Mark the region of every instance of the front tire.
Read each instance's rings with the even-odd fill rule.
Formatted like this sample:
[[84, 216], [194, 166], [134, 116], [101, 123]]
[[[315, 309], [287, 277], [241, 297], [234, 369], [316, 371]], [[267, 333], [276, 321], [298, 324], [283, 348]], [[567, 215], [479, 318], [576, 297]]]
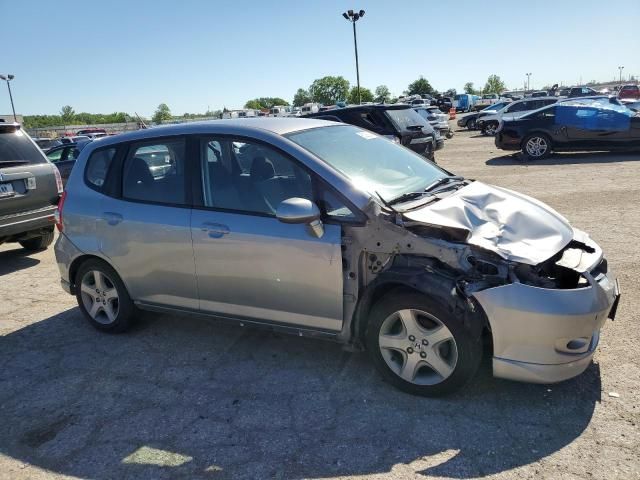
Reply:
[[130, 327], [135, 313], [135, 307], [121, 279], [112, 267], [100, 260], [90, 260], [81, 265], [76, 276], [76, 298], [81, 311], [92, 326], [101, 331], [113, 333], [123, 332]]
[[482, 131], [483, 135], [493, 136], [495, 135], [498, 127], [498, 123], [494, 121], [486, 123], [486, 124]]
[[475, 130], [476, 128], [476, 121], [475, 119], [471, 119], [467, 122], [467, 126], [468, 130]]
[[541, 133], [535, 133], [527, 136], [522, 143], [522, 151], [526, 158], [532, 160], [538, 160], [546, 158], [550, 155], [552, 146], [550, 138], [546, 135]]
[[423, 294], [411, 293], [391, 294], [384, 297], [374, 305], [365, 336], [366, 347], [375, 366], [385, 380], [401, 390], [411, 394], [423, 396], [437, 396], [451, 393], [463, 387], [475, 374], [482, 358], [482, 347], [481, 338], [474, 338], [463, 325], [462, 320], [454, 316], [444, 305], [442, 301]]
[[33, 252], [40, 251], [45, 249], [53, 242], [54, 236], [54, 232], [53, 227], [44, 234], [37, 237], [32, 238], [25, 240], [19, 242], [21, 246], [25, 249]]

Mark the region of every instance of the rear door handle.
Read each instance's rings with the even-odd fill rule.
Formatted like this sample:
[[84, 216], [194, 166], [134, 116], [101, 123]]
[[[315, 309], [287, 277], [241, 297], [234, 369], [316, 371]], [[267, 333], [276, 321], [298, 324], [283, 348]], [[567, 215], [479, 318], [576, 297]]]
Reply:
[[108, 224], [112, 226], [119, 224], [123, 219], [122, 215], [114, 212], [103, 212], [102, 218], [107, 221]]
[[210, 222], [206, 222], [201, 224], [201, 230], [207, 233], [210, 238], [220, 238], [230, 233], [229, 227], [225, 225], [217, 223]]

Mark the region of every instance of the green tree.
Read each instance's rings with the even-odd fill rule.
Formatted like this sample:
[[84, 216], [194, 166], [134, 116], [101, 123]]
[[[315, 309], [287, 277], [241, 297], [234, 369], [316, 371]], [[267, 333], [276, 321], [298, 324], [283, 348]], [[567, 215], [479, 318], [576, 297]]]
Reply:
[[300, 88], [299, 88], [294, 96], [293, 101], [293, 106], [298, 107], [300, 107], [307, 103], [311, 103], [312, 99], [311, 100], [311, 96], [307, 90]]
[[374, 96], [372, 92], [368, 89], [364, 87], [360, 87], [360, 101], [359, 103], [358, 96], [357, 87], [355, 86], [350, 89], [347, 99], [348, 103], [358, 105], [361, 102], [374, 102]]
[[327, 76], [315, 80], [309, 88], [309, 94], [311, 95], [312, 101], [327, 105], [334, 104], [339, 101], [343, 101], [347, 99], [349, 92], [349, 82], [341, 76]]
[[269, 109], [276, 105], [287, 106], [290, 104], [287, 101], [281, 98], [277, 97], [261, 97], [254, 99], [250, 100], [245, 103], [245, 108], [252, 109]]
[[166, 103], [161, 103], [156, 110], [151, 120], [156, 123], [161, 123], [164, 121], [173, 119], [169, 108]]
[[483, 89], [483, 93], [487, 94], [488, 93], [496, 93], [498, 94], [507, 89], [504, 83], [498, 75], [494, 74], [489, 76], [485, 85]]
[[75, 117], [75, 112], [74, 110], [71, 106], [67, 105], [63, 106], [60, 112], [60, 116], [64, 125], [72, 124]]
[[413, 95], [417, 94], [421, 95], [430, 94], [436, 93], [433, 88], [428, 81], [421, 75], [419, 78], [410, 84], [407, 89], [407, 95]]
[[391, 96], [389, 88], [385, 85], [381, 85], [375, 88], [375, 102], [382, 103], [386, 102]]
[[473, 82], [467, 82], [466, 84], [465, 82], [464, 89], [465, 93], [470, 94], [476, 94], [478, 93], [474, 86]]

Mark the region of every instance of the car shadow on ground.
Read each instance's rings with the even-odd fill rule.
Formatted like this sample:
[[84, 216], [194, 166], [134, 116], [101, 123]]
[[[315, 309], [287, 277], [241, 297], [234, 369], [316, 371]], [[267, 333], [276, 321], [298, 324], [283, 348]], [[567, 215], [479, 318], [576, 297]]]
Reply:
[[502, 166], [523, 165], [532, 166], [584, 164], [598, 164], [640, 161], [640, 153], [636, 152], [582, 152], [560, 153], [554, 153], [545, 159], [539, 160], [529, 160], [520, 152], [516, 152], [512, 154], [508, 154], [492, 158], [484, 162], [489, 166]]
[[401, 393], [380, 380], [363, 353], [347, 353], [336, 344], [192, 318], [145, 314], [133, 331], [122, 335], [103, 334], [89, 327], [76, 307], [0, 338], [0, 453], [55, 473], [93, 479], [132, 478], [312, 478], [381, 473], [467, 478], [494, 474], [535, 462], [568, 445], [585, 430], [600, 399], [600, 373], [595, 363], [579, 378], [552, 387], [493, 380], [489, 358], [484, 362], [476, 379], [462, 393], [439, 399], [420, 398]]
[[41, 260], [29, 257], [34, 253], [21, 248], [9, 250], [0, 252], [0, 276], [17, 271], [35, 266], [39, 264]]

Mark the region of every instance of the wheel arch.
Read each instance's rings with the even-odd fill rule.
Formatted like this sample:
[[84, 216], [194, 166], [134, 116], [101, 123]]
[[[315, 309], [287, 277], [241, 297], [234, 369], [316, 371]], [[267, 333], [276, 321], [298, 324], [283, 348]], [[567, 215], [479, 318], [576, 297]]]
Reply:
[[82, 254], [75, 258], [71, 263], [69, 267], [69, 278], [71, 293], [75, 295], [76, 293], [76, 276], [81, 266], [88, 261], [92, 260], [96, 260], [104, 263], [114, 270], [129, 293], [131, 291], [126, 281], [115, 266], [105, 258], [94, 254]]
[[547, 138], [549, 145], [549, 149], [553, 151], [554, 143], [552, 137], [549, 133], [544, 130], [540, 129], [533, 129], [525, 134], [520, 142], [520, 146], [521, 150], [524, 150], [526, 141], [530, 136], [535, 135], [541, 135]]
[[351, 337], [356, 344], [362, 345], [372, 307], [381, 299], [392, 292], [415, 293], [427, 295], [438, 300], [453, 314], [463, 319], [463, 324], [471, 332], [474, 337], [480, 337], [485, 330], [490, 330], [490, 325], [484, 311], [478, 302], [471, 297], [466, 298], [458, 291], [456, 279], [436, 271], [426, 271], [422, 269], [396, 269], [391, 268], [381, 274], [365, 288], [364, 292], [359, 296], [358, 303], [354, 312], [351, 327]]

